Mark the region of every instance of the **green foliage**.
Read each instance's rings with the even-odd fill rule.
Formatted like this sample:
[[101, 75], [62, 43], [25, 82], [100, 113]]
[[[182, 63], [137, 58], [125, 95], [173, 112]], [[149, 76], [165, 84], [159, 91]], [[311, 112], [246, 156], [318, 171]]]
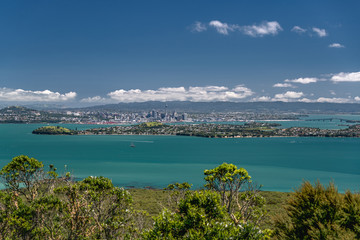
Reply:
[[0, 239], [112, 239], [137, 238], [144, 227], [143, 220], [144, 213], [133, 210], [131, 206], [132, 198], [126, 190], [114, 186], [110, 179], [102, 177], [89, 177], [77, 183], [69, 181], [69, 176], [59, 178], [55, 168], [51, 164], [49, 171], [45, 172], [42, 163], [33, 158], [25, 156], [20, 156], [14, 158], [9, 164], [4, 167], [0, 173], [7, 188], [6, 191], [0, 191]]
[[118, 187], [114, 187], [110, 179], [102, 177], [89, 177], [77, 183], [55, 189], [55, 192], [61, 194], [65, 208], [64, 222], [67, 235], [69, 239], [78, 238], [104, 239], [119, 238], [122, 236], [134, 236], [141, 231], [133, 222], [133, 215], [139, 217], [141, 213], [134, 211], [131, 207], [132, 199], [128, 191]]
[[269, 235], [269, 231], [262, 231], [251, 224], [235, 224], [227, 212], [225, 207], [221, 203], [220, 197], [218, 193], [210, 191], [203, 191], [199, 192], [188, 192], [183, 200], [181, 200], [178, 209], [174, 214], [165, 209], [155, 220], [154, 228], [144, 233], [144, 239], [268, 239]]
[[234, 224], [244, 224], [248, 226], [252, 226], [258, 228], [266, 213], [264, 206], [265, 206], [265, 199], [259, 194], [260, 192], [258, 187], [252, 183], [251, 178], [247, 171], [232, 164], [224, 163], [213, 169], [204, 171], [206, 184], [205, 187], [220, 194], [222, 204], [226, 209]]
[[142, 123], [138, 126], [140, 127], [145, 128], [151, 128], [160, 127], [164, 125], [160, 122], [144, 122], [146, 123]]
[[184, 183], [179, 183], [169, 184], [164, 190], [172, 192], [170, 193], [168, 204], [169, 208], [173, 209], [174, 208], [180, 203], [180, 200], [184, 199], [184, 198], [186, 194], [190, 189], [192, 185], [186, 182], [182, 182]]
[[39, 181], [44, 180], [43, 168], [43, 164], [34, 158], [29, 158], [28, 156], [20, 155], [21, 156], [14, 157], [11, 162], [4, 166], [0, 173], [5, 186], [17, 194], [21, 194], [26, 197], [27, 200], [34, 200], [38, 191], [39, 185]]
[[275, 235], [280, 239], [350, 239], [359, 238], [360, 212], [360, 195], [347, 192], [345, 195], [339, 194], [333, 183], [330, 183], [329, 186], [324, 186], [317, 182], [314, 186], [308, 182], [304, 182], [300, 188], [295, 191], [288, 201], [286, 208], [286, 214], [275, 219]]
[[38, 134], [55, 135], [73, 135], [77, 134], [77, 131], [62, 127], [58, 126], [46, 126], [35, 129], [31, 132], [34, 134]]
[[248, 173], [243, 167], [238, 169], [236, 165], [224, 163], [219, 166], [213, 169], [204, 171], [206, 184], [205, 183], [205, 187], [210, 190], [214, 190], [220, 193], [222, 202], [226, 207], [228, 212], [230, 213], [233, 211], [233, 207], [234, 201], [238, 200], [238, 192], [243, 190], [244, 185], [251, 182], [251, 178]]
[[356, 238], [360, 240], [360, 194], [354, 194], [349, 191], [347, 191], [345, 195], [343, 197], [343, 215], [341, 221], [341, 225], [346, 229], [348, 229], [356, 234]]
[[173, 184], [169, 184], [166, 188], [163, 189], [166, 190], [189, 190], [191, 188], [192, 184], [186, 183], [188, 182], [178, 183], [177, 182]]
[[[263, 232], [259, 227], [259, 223], [264, 213], [263, 207], [265, 202], [263, 198], [258, 194], [258, 189], [251, 185], [251, 179], [246, 170], [242, 168], [238, 169], [235, 165], [224, 163], [223, 164], [211, 170], [205, 170], [207, 191], [196, 192], [188, 191], [189, 184], [185, 183], [181, 184], [170, 184], [166, 189], [174, 192], [178, 197], [182, 190], [185, 197], [179, 198], [179, 202], [174, 212], [165, 209], [155, 220], [155, 224], [153, 229], [145, 233], [145, 239], [266, 239], [270, 238], [271, 231], [266, 228]], [[246, 185], [246, 191], [239, 192], [244, 189], [244, 185]]]
[[[145, 212], [135, 210], [132, 206], [133, 200], [129, 192], [122, 188], [114, 186], [110, 179], [103, 177], [89, 177], [77, 182], [72, 182], [69, 173], [60, 178], [55, 167], [51, 164], [48, 171], [44, 171], [44, 165], [36, 159], [22, 155], [12, 159], [0, 172], [1, 177], [6, 187], [5, 191], [0, 191], [0, 239], [166, 239], [270, 239], [272, 230], [260, 228], [265, 212], [265, 196], [271, 199], [270, 204], [278, 206], [278, 202], [284, 200], [287, 194], [279, 194], [274, 197], [274, 193], [260, 193], [258, 188], [253, 184], [247, 170], [225, 163], [211, 170], [204, 170], [207, 190], [201, 191], [190, 191], [191, 186], [188, 182], [171, 184], [163, 191], [154, 191], [157, 200], [165, 201], [166, 196], [170, 196], [169, 210], [163, 209], [162, 213], [154, 219], [154, 226], [148, 227]], [[287, 202], [285, 213], [275, 220], [275, 239], [360, 239], [360, 195], [349, 192], [339, 194], [333, 183], [325, 187], [318, 182], [314, 186], [305, 181], [302, 186], [293, 193]], [[149, 194], [145, 194], [143, 202], [137, 200], [137, 207], [144, 210], [143, 203], [149, 203]]]

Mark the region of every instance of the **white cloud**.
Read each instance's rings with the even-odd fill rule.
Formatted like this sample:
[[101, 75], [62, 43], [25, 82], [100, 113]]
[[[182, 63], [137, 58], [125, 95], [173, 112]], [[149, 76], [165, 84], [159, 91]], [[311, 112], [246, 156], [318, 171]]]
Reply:
[[80, 102], [91, 103], [106, 103], [110, 102], [109, 99], [103, 98], [99, 96], [93, 96], [95, 97], [90, 97], [81, 99]]
[[122, 89], [111, 92], [108, 95], [111, 99], [120, 102], [134, 102], [157, 101], [191, 101], [196, 102], [227, 101], [237, 101], [253, 95], [253, 92], [248, 88], [242, 85], [239, 85], [231, 89], [223, 86], [190, 87], [187, 89], [183, 87], [171, 88], [160, 88], [156, 90], [144, 90], [136, 89], [126, 90]]
[[286, 92], [281, 94], [277, 94], [275, 95], [275, 99], [296, 99], [301, 97], [305, 95], [304, 94], [303, 92], [288, 91]]
[[76, 92], [70, 92], [63, 94], [62, 94], [58, 92], [53, 92], [49, 90], [39, 91], [35, 91], [19, 89], [0, 88], [0, 100], [2, 101], [31, 102], [58, 102], [72, 100], [76, 98]]
[[[275, 35], [279, 33], [279, 32], [283, 30], [279, 23], [275, 21], [270, 21], [272, 22], [265, 21], [260, 24], [256, 25], [256, 24], [252, 25], [242, 26], [235, 24], [230, 24], [222, 22], [217, 20], [214, 20], [209, 22], [209, 26], [215, 28], [217, 32], [224, 35], [228, 35], [229, 33], [230, 32], [239, 31], [246, 35], [248, 35], [254, 37], [261, 37], [267, 35]], [[197, 25], [200, 26], [202, 25]], [[199, 28], [202, 29], [204, 28]]]
[[235, 25], [230, 25], [226, 23], [223, 23], [217, 20], [212, 20], [214, 21], [210, 21], [209, 26], [214, 27], [218, 33], [225, 35], [228, 35], [229, 31], [233, 31], [239, 26]]
[[[215, 92], [219, 92], [228, 90], [228, 88], [223, 86], [208, 86], [204, 87], [190, 87], [189, 90], [191, 92], [206, 91]], [[184, 87], [180, 87], [183, 89], [183, 92], [187, 92], [186, 91]], [[160, 89], [162, 89], [161, 87]]]
[[299, 99], [298, 102], [301, 102], [310, 103], [315, 101], [307, 98], [301, 98], [303, 99]]
[[260, 102], [266, 102], [271, 101], [271, 98], [267, 96], [260, 96], [262, 97], [258, 97], [251, 99], [251, 101]]
[[351, 103], [352, 101], [351, 99], [347, 98], [331, 98], [321, 97], [317, 99], [316, 102], [325, 103]]
[[289, 83], [277, 83], [273, 85], [273, 87], [286, 88], [295, 88], [297, 87]]
[[191, 27], [191, 31], [196, 32], [202, 32], [207, 30], [207, 29], [206, 25], [202, 23], [197, 21], [197, 22], [194, 23]]
[[254, 37], [261, 37], [267, 35], [275, 35], [279, 33], [279, 32], [283, 30], [279, 23], [277, 21], [273, 21], [269, 22], [266, 21], [258, 25], [254, 25], [244, 26], [239, 27], [240, 31], [241, 31], [245, 34]]
[[345, 46], [341, 44], [337, 43], [333, 43], [327, 46], [330, 48], [345, 48]]
[[314, 32], [320, 37], [324, 37], [328, 35], [325, 29], [322, 29], [315, 27], [312, 28], [313, 32]]
[[330, 80], [336, 83], [337, 82], [360, 82], [360, 72], [349, 72], [351, 73], [340, 72], [340, 73], [332, 75], [331, 79]]
[[360, 97], [348, 98], [336, 98], [320, 97], [316, 99], [302, 98], [291, 98], [284, 96], [280, 94], [276, 94], [278, 95], [273, 98], [271, 98], [271, 101], [275, 101], [292, 102], [296, 102], [315, 103], [351, 103], [358, 102], [360, 101]]
[[315, 83], [320, 79], [316, 78], [299, 78], [295, 79], [291, 79], [293, 80], [286, 79], [285, 82], [299, 83], [304, 84]]
[[295, 32], [299, 34], [305, 33], [307, 30], [302, 28], [298, 26], [294, 26], [291, 30], [293, 32]]

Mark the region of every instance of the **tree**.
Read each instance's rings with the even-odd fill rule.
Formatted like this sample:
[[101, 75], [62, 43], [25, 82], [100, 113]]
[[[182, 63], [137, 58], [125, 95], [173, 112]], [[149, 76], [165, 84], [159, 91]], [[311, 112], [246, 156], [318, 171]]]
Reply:
[[251, 178], [246, 170], [242, 168], [238, 169], [236, 165], [224, 163], [219, 166], [213, 169], [204, 171], [206, 184], [205, 183], [205, 187], [210, 190], [214, 190], [220, 193], [222, 202], [226, 207], [228, 212], [231, 213], [233, 209], [233, 202], [238, 199], [238, 194], [246, 184], [251, 182]]
[[256, 226], [257, 226], [262, 219], [265, 213], [264, 207], [265, 201], [266, 200], [259, 195], [259, 187], [252, 183], [251, 177], [244, 168], [239, 168], [232, 164], [224, 163], [213, 169], [204, 171], [206, 184], [204, 185], [207, 189], [215, 191], [220, 194], [222, 203], [225, 207], [235, 223], [244, 222], [250, 222]]
[[[261, 230], [259, 226], [259, 221], [264, 213], [263, 207], [264, 199], [258, 195], [258, 189], [251, 186], [251, 179], [246, 170], [242, 168], [238, 169], [235, 165], [225, 163], [211, 170], [205, 170], [207, 184], [205, 186], [210, 190], [202, 191], [190, 191], [181, 184], [168, 185], [167, 189], [178, 191], [182, 190], [185, 196], [180, 199], [174, 212], [165, 209], [155, 220], [154, 228], [144, 234], [145, 239], [267, 239], [271, 236], [271, 231], [267, 229]], [[242, 189], [247, 191], [240, 192]]]
[[230, 217], [225, 208], [221, 203], [220, 196], [217, 192], [207, 191], [201, 191], [187, 192], [185, 197], [182, 201], [181, 199], [177, 210], [173, 213], [165, 209], [155, 220], [154, 228], [144, 233], [144, 239], [269, 239], [270, 233], [268, 230], [262, 231], [250, 224], [235, 224]]
[[173, 184], [169, 184], [164, 190], [169, 191], [171, 192], [169, 196], [169, 201], [168, 205], [171, 209], [177, 206], [180, 202], [180, 200], [184, 199], [186, 195], [186, 194], [190, 189], [192, 185], [193, 184], [186, 183], [188, 182], [178, 183], [177, 182]]
[[20, 155], [21, 156], [14, 157], [10, 163], [9, 163], [1, 170], [0, 174], [4, 181], [4, 185], [16, 194], [21, 194], [26, 197], [28, 201], [34, 200], [37, 194], [39, 186], [39, 181], [43, 180], [43, 169], [44, 165], [40, 162], [34, 158], [29, 158], [28, 156]]
[[55, 167], [50, 164], [50, 170], [45, 172], [42, 163], [35, 159], [23, 155], [14, 158], [11, 162], [4, 167], [0, 173], [6, 186], [6, 191], [0, 191], [0, 239], [108, 239], [138, 238], [144, 224], [142, 224], [143, 214], [132, 209], [131, 205], [132, 199], [129, 193], [122, 188], [115, 187], [110, 180], [104, 177], [89, 177], [79, 182], [72, 182], [69, 175], [59, 178]]
[[348, 192], [344, 195], [340, 194], [332, 182], [328, 186], [324, 186], [318, 182], [313, 185], [307, 181], [302, 184], [300, 188], [295, 191], [289, 199], [285, 208], [286, 214], [275, 218], [275, 236], [279, 239], [355, 239], [360, 237], [360, 195]]
[[[55, 168], [51, 165], [49, 171], [45, 173], [43, 164], [34, 158], [30, 158], [27, 156], [21, 155], [13, 158], [11, 162], [4, 166], [0, 173], [6, 188], [1, 194], [0, 199], [0, 238], [5, 239], [11, 238], [18, 239], [38, 239], [51, 235], [48, 228], [46, 230], [46, 224], [52, 221], [43, 222], [47, 219], [45, 212], [48, 212], [55, 207], [59, 200], [54, 196], [51, 197], [53, 187], [64, 179], [57, 179], [58, 175]], [[50, 239], [57, 239], [55, 238], [47, 237]]]
[[64, 208], [64, 222], [65, 228], [64, 232], [67, 239], [89, 238], [96, 239], [122, 239], [125, 237], [133, 237], [143, 230], [138, 228], [133, 220], [136, 216], [138, 221], [142, 221], [139, 217], [140, 213], [131, 209], [132, 198], [128, 191], [122, 188], [116, 187], [112, 184], [111, 180], [102, 176], [100, 177], [89, 177], [77, 183], [57, 188], [54, 192], [58, 193], [63, 200]]

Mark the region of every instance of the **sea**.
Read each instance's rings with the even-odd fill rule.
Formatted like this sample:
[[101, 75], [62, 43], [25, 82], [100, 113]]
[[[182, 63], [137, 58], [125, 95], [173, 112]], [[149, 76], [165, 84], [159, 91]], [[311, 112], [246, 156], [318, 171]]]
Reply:
[[[360, 190], [360, 138], [287, 137], [226, 139], [177, 136], [118, 136], [114, 135], [96, 136], [63, 136], [33, 135], [31, 131], [45, 124], [0, 124], [0, 168], [6, 165], [14, 157], [20, 155], [27, 155], [43, 162], [45, 166], [52, 164], [57, 168], [60, 175], [69, 171], [77, 180], [90, 176], [104, 176], [111, 179], [115, 185], [127, 188], [163, 188], [174, 182], [189, 182], [197, 189], [201, 189], [204, 183], [204, 170], [213, 168], [225, 162], [234, 164], [247, 170], [251, 176], [254, 183], [258, 184], [262, 190], [289, 192], [293, 191], [301, 185], [303, 181], [315, 182], [319, 181], [324, 184], [334, 182], [340, 192]], [[341, 119], [360, 120], [360, 115], [311, 115], [296, 121], [268, 121], [280, 123], [282, 127], [301, 126], [334, 129], [346, 128], [348, 124]], [[64, 127], [82, 129], [98, 127], [100, 125], [60, 124]], [[234, 124], [244, 124], [240, 122]]]

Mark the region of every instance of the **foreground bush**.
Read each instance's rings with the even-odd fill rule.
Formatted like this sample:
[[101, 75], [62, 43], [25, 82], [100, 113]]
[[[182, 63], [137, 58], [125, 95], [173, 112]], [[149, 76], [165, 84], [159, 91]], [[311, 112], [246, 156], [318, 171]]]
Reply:
[[275, 236], [279, 239], [360, 239], [360, 195], [352, 193], [348, 191], [345, 195], [339, 193], [333, 183], [330, 183], [329, 186], [324, 186], [317, 182], [314, 186], [308, 182], [304, 182], [300, 188], [295, 191], [288, 201], [286, 208], [286, 214], [275, 219]]
[[0, 173], [6, 187], [5, 191], [0, 191], [0, 239], [113, 239], [138, 238], [141, 231], [142, 221], [140, 212], [134, 211], [131, 207], [132, 198], [126, 190], [114, 186], [109, 179], [102, 177], [90, 177], [75, 183], [69, 180], [69, 174], [59, 178], [56, 173], [56, 169], [51, 166], [49, 171], [44, 171], [43, 164], [35, 159], [24, 156], [18, 156], [5, 166]]
[[[199, 191], [190, 191], [191, 185], [187, 183], [170, 184], [166, 189], [169, 194], [168, 209], [163, 209], [162, 213], [151, 222], [145, 220], [145, 213], [134, 210], [129, 192], [112, 184], [111, 180], [104, 177], [89, 177], [77, 182], [73, 182], [69, 173], [59, 176], [52, 164], [46, 172], [43, 164], [37, 160], [23, 155], [13, 158], [0, 172], [6, 190], [0, 191], [0, 239], [269, 239], [272, 234], [277, 239], [360, 239], [360, 195], [349, 192], [339, 194], [333, 183], [326, 187], [318, 183], [312, 185], [305, 181], [302, 186], [292, 194], [288, 201], [285, 214], [276, 218], [274, 231], [261, 228], [265, 213], [264, 209], [265, 199], [259, 195], [259, 188], [252, 183], [251, 177], [245, 169], [226, 163], [204, 172], [207, 190]], [[154, 223], [150, 227], [147, 223]]]
[[219, 239], [269, 239], [270, 234], [270, 230], [265, 230], [263, 231], [252, 222], [247, 222], [235, 223], [227, 211], [226, 206], [222, 205], [219, 193], [206, 190], [207, 191], [195, 192], [188, 192], [183, 200], [180, 201], [177, 211], [173, 212], [166, 210], [164, 210], [155, 220], [154, 228], [144, 234], [144, 239]]
[[207, 190], [198, 192], [196, 191], [189, 191], [190, 185], [186, 183], [179, 184], [179, 183], [169, 185], [166, 189], [172, 191], [171, 196], [176, 206], [169, 206], [174, 211], [164, 210], [155, 220], [154, 228], [144, 234], [145, 239], [269, 239], [271, 234], [269, 229], [261, 230], [260, 223], [265, 213], [264, 208], [264, 199], [258, 195], [259, 189], [251, 183], [251, 178], [246, 170], [242, 168], [238, 168], [232, 164], [223, 163], [223, 164], [213, 169], [204, 171]]

